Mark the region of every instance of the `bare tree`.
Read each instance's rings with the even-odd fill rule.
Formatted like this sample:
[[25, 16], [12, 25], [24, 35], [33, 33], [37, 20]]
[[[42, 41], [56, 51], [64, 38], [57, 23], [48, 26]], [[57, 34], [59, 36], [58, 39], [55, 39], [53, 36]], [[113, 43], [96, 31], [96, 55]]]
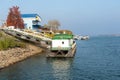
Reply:
[[48, 28], [52, 30], [58, 30], [60, 25], [60, 24], [58, 20], [52, 20], [48, 21]]
[[48, 28], [49, 29], [48, 25], [46, 24], [44, 24], [44, 28]]

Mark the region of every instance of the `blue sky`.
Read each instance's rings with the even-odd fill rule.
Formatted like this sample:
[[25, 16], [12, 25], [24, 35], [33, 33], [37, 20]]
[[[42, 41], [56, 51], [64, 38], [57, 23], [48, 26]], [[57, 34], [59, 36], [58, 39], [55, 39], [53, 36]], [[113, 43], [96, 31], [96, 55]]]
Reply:
[[61, 24], [61, 29], [65, 29], [72, 30], [74, 34], [91, 35], [109, 34], [120, 34], [120, 0], [28, 0], [0, 0], [0, 19], [4, 19], [5, 20], [7, 15], [8, 15], [9, 8], [16, 5], [20, 7], [21, 14], [22, 13], [37, 13], [41, 16], [42, 20], [41, 24], [43, 25], [49, 21], [50, 20], [58, 19]]

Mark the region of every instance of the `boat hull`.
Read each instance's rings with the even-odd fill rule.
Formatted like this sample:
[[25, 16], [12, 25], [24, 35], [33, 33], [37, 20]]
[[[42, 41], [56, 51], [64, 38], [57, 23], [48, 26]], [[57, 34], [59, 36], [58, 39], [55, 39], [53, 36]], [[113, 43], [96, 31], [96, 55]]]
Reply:
[[66, 57], [71, 58], [75, 56], [76, 50], [76, 45], [73, 45], [75, 46], [68, 51], [66, 52], [68, 53], [64, 53], [64, 51], [60, 50], [59, 50], [55, 52], [49, 50], [46, 54], [46, 57]]

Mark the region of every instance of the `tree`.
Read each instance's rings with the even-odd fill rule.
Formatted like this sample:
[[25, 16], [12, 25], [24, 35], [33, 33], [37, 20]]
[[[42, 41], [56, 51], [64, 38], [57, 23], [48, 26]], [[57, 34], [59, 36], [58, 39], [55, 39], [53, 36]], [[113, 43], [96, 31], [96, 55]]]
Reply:
[[49, 29], [48, 25], [46, 24], [44, 24], [44, 28], [48, 28]]
[[57, 20], [50, 20], [49, 22], [48, 20], [48, 25], [51, 30], [58, 30], [60, 25], [59, 21]]
[[15, 26], [13, 27], [18, 28], [23, 29], [24, 27], [24, 23], [22, 18], [21, 17], [20, 10], [19, 12], [19, 7], [17, 6], [13, 6], [13, 7], [8, 10], [10, 10], [8, 16], [7, 17], [7, 21], [6, 19], [7, 26]]

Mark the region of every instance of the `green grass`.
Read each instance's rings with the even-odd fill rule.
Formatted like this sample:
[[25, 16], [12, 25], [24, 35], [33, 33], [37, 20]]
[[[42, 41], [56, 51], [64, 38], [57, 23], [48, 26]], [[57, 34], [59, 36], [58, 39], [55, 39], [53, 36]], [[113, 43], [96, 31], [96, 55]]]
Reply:
[[2, 32], [0, 32], [0, 37], [2, 37]]
[[11, 37], [0, 31], [0, 50], [7, 50], [9, 48], [13, 48], [17, 47], [26, 48], [26, 44], [23, 42], [21, 42], [17, 40], [13, 37]]

